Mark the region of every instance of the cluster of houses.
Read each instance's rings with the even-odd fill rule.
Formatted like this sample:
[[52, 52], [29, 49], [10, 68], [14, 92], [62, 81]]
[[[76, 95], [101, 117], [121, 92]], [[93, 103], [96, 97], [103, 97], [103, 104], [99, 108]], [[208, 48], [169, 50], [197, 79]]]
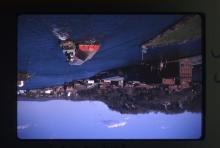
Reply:
[[[181, 91], [182, 89], [190, 87], [190, 85], [192, 81], [192, 70], [194, 65], [196, 64], [197, 65], [202, 63], [198, 63], [199, 59], [201, 59], [201, 55], [200, 57], [192, 58], [193, 59], [187, 58], [181, 59], [174, 61], [169, 61], [166, 66], [166, 69], [161, 71], [161, 77], [157, 77], [161, 83], [155, 82], [151, 83], [147, 82], [147, 79], [151, 79], [150, 74], [151, 73], [140, 74], [145, 76], [145, 80], [141, 79], [140, 80], [141, 76], [133, 77], [134, 79], [129, 81], [126, 77], [126, 71], [124, 75], [118, 75], [116, 74], [111, 76], [107, 76], [100, 78], [95, 78], [80, 80], [78, 80], [70, 82], [65, 82], [64, 85], [56, 86], [48, 88], [34, 89], [30, 90], [26, 90], [18, 89], [17, 94], [20, 95], [25, 95], [41, 97], [45, 96], [50, 97], [57, 97], [66, 96], [68, 97], [73, 96], [77, 96], [78, 94], [77, 92], [81, 90], [90, 89], [94, 87], [101, 89], [116, 88], [114, 89], [121, 88], [143, 88], [148, 89], [157, 88], [161, 85], [165, 86], [167, 90], [174, 91]], [[21, 80], [21, 75], [19, 75], [19, 80]], [[141, 67], [138, 69], [142, 69], [145, 67]], [[128, 75], [130, 73], [128, 72], [127, 72]]]
[[99, 80], [94, 80], [88, 79], [84, 80], [74, 81], [68, 83], [64, 83], [64, 85], [46, 88], [37, 89], [25, 90], [19, 89], [17, 92], [18, 95], [28, 96], [41, 97], [58, 97], [65, 96], [69, 97], [73, 96], [77, 96], [78, 94], [77, 92], [81, 90], [90, 89], [94, 87], [98, 88], [99, 89], [118, 88], [129, 87], [147, 87], [149, 88], [153, 86], [145, 84], [144, 84], [138, 81], [133, 81], [126, 83], [124, 81], [124, 77], [119, 76], [115, 76], [113, 77], [106, 78]]
[[[100, 81], [98, 85], [100, 89], [105, 89], [109, 87], [118, 88], [124, 87], [126, 88], [128, 87], [133, 88], [133, 87], [150, 89], [154, 88], [158, 88], [162, 85], [166, 87], [169, 91], [181, 91], [182, 89], [189, 88], [192, 82], [193, 82], [192, 78], [193, 72], [193, 66], [201, 64], [201, 56], [195, 56], [197, 57], [185, 58], [180, 59], [173, 61], [169, 61], [166, 66], [167, 66], [165, 70], [160, 71], [161, 73], [160, 77], [156, 77], [157, 81], [162, 82], [160, 83], [156, 82], [152, 81], [153, 82], [146, 82], [151, 78], [149, 73], [145, 73], [145, 79], [141, 79], [141, 76], [133, 77], [134, 80], [128, 80], [123, 76], [116, 76], [105, 78]], [[146, 67], [140, 67], [140, 68], [144, 69]]]
[[180, 85], [180, 86], [185, 88], [189, 87], [189, 85], [192, 81], [192, 65], [190, 60], [188, 59], [181, 59], [179, 60], [173, 64], [177, 66], [174, 66], [178, 68], [169, 69], [173, 71], [172, 73], [176, 75], [169, 76], [169, 73], [168, 75], [164, 75], [164, 77], [162, 79], [162, 84], [167, 85]]
[[164, 75], [164, 77], [162, 79], [162, 84], [167, 85], [170, 87], [178, 87], [184, 89], [184, 88], [188, 88], [193, 81], [192, 76], [193, 78], [193, 70], [194, 66], [200, 65], [202, 64], [201, 61], [202, 61], [201, 58], [203, 57], [199, 56], [194, 56], [196, 57], [186, 58], [180, 59], [176, 61], [174, 61], [174, 65], [175, 64], [177, 68], [169, 69], [167, 69], [176, 75], [168, 76], [170, 75]]
[[17, 91], [17, 94], [20, 95], [24, 96], [37, 97], [55, 97], [53, 96], [59, 97], [64, 95], [65, 93], [65, 91], [63, 87], [61, 86], [55, 86], [57, 87], [49, 88], [36, 89], [26, 90], [21, 90], [21, 89]]

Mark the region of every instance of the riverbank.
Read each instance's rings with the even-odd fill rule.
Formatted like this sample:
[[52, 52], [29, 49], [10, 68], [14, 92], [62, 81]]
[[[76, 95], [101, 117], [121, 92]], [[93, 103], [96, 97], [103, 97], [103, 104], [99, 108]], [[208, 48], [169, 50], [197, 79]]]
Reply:
[[194, 112], [201, 112], [202, 104], [202, 87], [200, 83], [195, 83], [187, 88], [181, 89], [177, 91], [170, 88], [165, 87], [162, 85], [155, 87], [148, 88], [146, 87], [109, 87], [101, 90], [98, 86], [91, 87], [93, 88], [75, 90], [75, 92], [70, 94], [68, 91], [60, 92], [59, 91], [60, 95], [55, 94], [51, 95], [52, 94], [46, 94], [42, 95], [37, 92], [30, 92], [23, 94], [18, 95], [18, 100], [27, 101], [40, 101], [55, 100], [53, 99], [60, 100], [70, 100], [74, 101], [87, 100], [94, 100], [101, 101], [108, 105], [110, 109], [117, 111], [121, 113], [129, 113], [134, 114], [138, 113], [155, 112], [162, 112], [170, 114], [175, 113], [180, 113], [185, 111]]

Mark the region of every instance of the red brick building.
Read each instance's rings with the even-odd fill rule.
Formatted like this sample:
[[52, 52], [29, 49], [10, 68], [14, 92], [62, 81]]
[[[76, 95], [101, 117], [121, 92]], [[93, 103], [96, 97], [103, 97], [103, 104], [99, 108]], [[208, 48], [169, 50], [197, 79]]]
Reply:
[[179, 71], [180, 83], [181, 85], [185, 85], [189, 84], [192, 80], [192, 65], [190, 60], [188, 59], [182, 59], [180, 60], [179, 61], [179, 68], [180, 66]]
[[162, 83], [166, 85], [175, 85], [173, 84], [182, 85], [184, 87], [190, 86], [189, 85], [189, 84], [192, 80], [192, 63], [190, 59], [188, 58], [184, 58], [186, 59], [180, 59], [173, 62], [169, 62], [166, 67], [166, 68], [162, 73]]

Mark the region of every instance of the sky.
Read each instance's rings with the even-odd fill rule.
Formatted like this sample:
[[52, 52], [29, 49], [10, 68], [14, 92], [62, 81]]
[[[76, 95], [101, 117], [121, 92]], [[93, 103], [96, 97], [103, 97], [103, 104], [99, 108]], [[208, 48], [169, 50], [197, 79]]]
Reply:
[[162, 113], [135, 114], [121, 114], [118, 112], [110, 110], [105, 104], [99, 101], [78, 101], [78, 102], [66, 100], [53, 100], [49, 101], [17, 101], [17, 135], [19, 139], [197, 139], [201, 137], [201, 132], [202, 124], [201, 113], [194, 113], [186, 112], [178, 114], [174, 114], [170, 115]]

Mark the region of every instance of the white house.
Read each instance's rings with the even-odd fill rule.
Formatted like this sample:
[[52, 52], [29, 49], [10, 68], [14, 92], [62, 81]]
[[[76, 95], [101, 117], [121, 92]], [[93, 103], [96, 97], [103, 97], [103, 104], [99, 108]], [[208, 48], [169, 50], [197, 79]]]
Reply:
[[46, 95], [47, 94], [52, 94], [50, 93], [54, 90], [51, 89], [47, 89], [49, 90], [45, 90]]
[[86, 80], [87, 82], [87, 84], [94, 84], [94, 80]]
[[26, 90], [19, 90], [18, 89], [17, 94], [22, 94], [26, 93]]
[[106, 82], [115, 83], [116, 81], [117, 85], [122, 86], [123, 86], [124, 81], [124, 77], [119, 76], [115, 76], [113, 77], [105, 78], [103, 79], [105, 83]]

